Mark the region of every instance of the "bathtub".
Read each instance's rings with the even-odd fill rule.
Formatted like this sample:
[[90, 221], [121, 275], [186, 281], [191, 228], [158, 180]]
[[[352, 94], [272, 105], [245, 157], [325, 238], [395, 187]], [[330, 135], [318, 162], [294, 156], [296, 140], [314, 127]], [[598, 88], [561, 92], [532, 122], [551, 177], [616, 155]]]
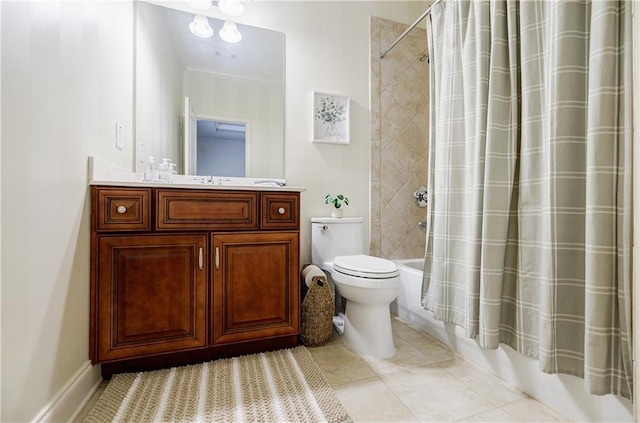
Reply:
[[463, 329], [450, 323], [444, 323], [433, 318], [432, 313], [422, 308], [420, 303], [423, 275], [423, 267], [424, 259], [395, 260], [400, 272], [401, 284], [400, 293], [391, 306], [391, 311], [417, 328], [429, 334], [479, 366], [495, 374], [508, 383], [519, 388], [524, 392], [562, 414], [572, 421], [615, 422], [633, 422], [633, 407], [631, 402], [621, 397], [610, 395], [602, 396], [590, 395], [583, 390], [583, 379], [568, 375], [549, 375], [539, 370], [537, 361], [518, 353], [504, 344], [495, 350], [486, 350], [479, 347], [475, 340], [466, 337]]

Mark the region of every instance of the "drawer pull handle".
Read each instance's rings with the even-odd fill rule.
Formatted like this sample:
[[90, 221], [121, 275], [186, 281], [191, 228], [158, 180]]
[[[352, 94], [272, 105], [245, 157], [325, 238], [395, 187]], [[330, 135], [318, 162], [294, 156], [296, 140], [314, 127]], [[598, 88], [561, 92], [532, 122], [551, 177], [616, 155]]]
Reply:
[[127, 212], [127, 208], [125, 206], [121, 205], [116, 208], [118, 209], [116, 209], [119, 214], [123, 214]]
[[204, 263], [203, 256], [203, 248], [201, 247], [200, 246], [198, 256], [198, 260], [199, 270], [203, 271], [203, 261]]
[[220, 269], [219, 268], [220, 260], [219, 251], [219, 247], [216, 247], [215, 250], [215, 262], [216, 270]]
[[281, 215], [285, 214], [285, 210], [286, 212], [285, 208], [281, 207], [278, 209], [278, 213]]

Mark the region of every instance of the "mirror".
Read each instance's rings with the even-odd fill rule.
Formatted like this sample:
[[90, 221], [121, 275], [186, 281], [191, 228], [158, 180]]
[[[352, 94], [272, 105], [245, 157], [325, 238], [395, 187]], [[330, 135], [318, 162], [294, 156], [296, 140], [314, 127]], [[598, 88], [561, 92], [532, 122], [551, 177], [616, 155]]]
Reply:
[[146, 2], [136, 2], [135, 115], [135, 172], [141, 172], [148, 157], [154, 156], [156, 163], [167, 157], [177, 165], [178, 173], [199, 174], [210, 176], [238, 176], [264, 178], [284, 178], [284, 71], [285, 35], [280, 32], [239, 24], [237, 28], [243, 38], [237, 43], [229, 43], [222, 40], [218, 33], [225, 21], [207, 16], [214, 35], [209, 38], [198, 37], [188, 29], [198, 11], [179, 10]]

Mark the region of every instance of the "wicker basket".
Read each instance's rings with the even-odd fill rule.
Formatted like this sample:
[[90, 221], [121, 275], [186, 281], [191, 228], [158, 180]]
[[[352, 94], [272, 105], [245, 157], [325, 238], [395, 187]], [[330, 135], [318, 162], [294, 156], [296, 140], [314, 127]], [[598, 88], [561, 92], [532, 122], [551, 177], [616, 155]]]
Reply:
[[323, 345], [327, 343], [331, 337], [332, 332], [334, 309], [334, 303], [329, 286], [325, 277], [319, 276], [314, 276], [311, 284], [301, 306], [301, 338], [304, 345], [311, 347], [315, 347]]

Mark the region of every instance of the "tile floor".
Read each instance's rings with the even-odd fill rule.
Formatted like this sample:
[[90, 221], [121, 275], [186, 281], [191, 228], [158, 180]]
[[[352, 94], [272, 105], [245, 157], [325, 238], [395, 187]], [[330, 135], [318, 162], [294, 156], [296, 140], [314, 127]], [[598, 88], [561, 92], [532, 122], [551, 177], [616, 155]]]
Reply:
[[355, 422], [451, 422], [460, 421], [491, 422], [544, 422], [569, 421], [563, 416], [528, 396], [490, 373], [480, 369], [425, 333], [394, 317], [393, 326], [396, 354], [391, 359], [377, 359], [355, 352], [347, 346], [334, 334], [330, 342], [324, 346], [309, 349], [331, 385]]
[[[321, 347], [308, 348], [354, 422], [558, 422], [568, 422], [566, 418], [491, 374], [475, 366], [427, 334], [394, 317], [392, 321], [396, 354], [391, 359], [377, 359], [355, 352], [343, 343], [335, 333], [329, 343]], [[82, 422], [108, 383], [104, 382], [74, 421]]]

